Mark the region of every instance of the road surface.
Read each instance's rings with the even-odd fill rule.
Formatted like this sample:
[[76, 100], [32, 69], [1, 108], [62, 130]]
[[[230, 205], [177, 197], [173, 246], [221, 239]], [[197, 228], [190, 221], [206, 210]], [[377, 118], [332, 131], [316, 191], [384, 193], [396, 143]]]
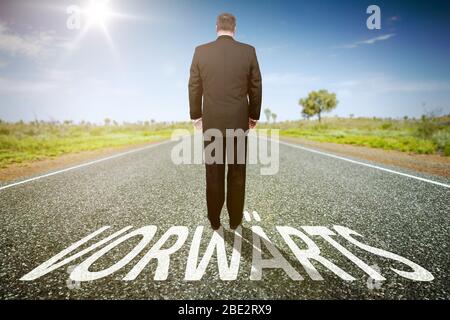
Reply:
[[[450, 298], [449, 276], [450, 254], [450, 181], [444, 178], [429, 176], [411, 171], [365, 162], [368, 166], [285, 144], [279, 145], [280, 165], [278, 175], [260, 176], [260, 165], [248, 165], [246, 209], [249, 213], [243, 223], [241, 256], [237, 277], [233, 280], [220, 280], [215, 252], [200, 281], [185, 280], [188, 255], [197, 226], [205, 226], [201, 241], [201, 256], [213, 234], [208, 227], [204, 189], [204, 167], [200, 165], [174, 165], [170, 156], [174, 142], [169, 142], [92, 163], [14, 185], [3, 183], [0, 193], [1, 234], [0, 239], [0, 298], [5, 299], [40, 298], [103, 299], [113, 298], [142, 299], [309, 299], [362, 298], [375, 299]], [[130, 231], [146, 226], [157, 226], [157, 231], [153, 239], [129, 264], [107, 276], [94, 281], [78, 282], [69, 279], [69, 273], [79, 264], [87, 259], [95, 250], [34, 280], [26, 281], [20, 279], [37, 267], [71, 245], [104, 226], [111, 227], [94, 240], [74, 250], [72, 254], [127, 226], [133, 227]], [[190, 232], [184, 244], [171, 255], [167, 280], [154, 280], [157, 260], [153, 259], [133, 281], [123, 281], [124, 277], [169, 228], [175, 226], [186, 226]], [[321, 255], [352, 276], [356, 280], [346, 281], [316, 261], [311, 261], [324, 280], [313, 280], [277, 230], [276, 226], [287, 226], [302, 231], [320, 248]], [[253, 226], [259, 226], [288, 263], [304, 280], [294, 280], [283, 268], [263, 269], [261, 280], [251, 280], [254, 246]], [[432, 281], [415, 281], [401, 276], [391, 268], [411, 272], [407, 265], [363, 250], [337, 234], [333, 225], [345, 226], [359, 233], [362, 237], [353, 236], [365, 244], [399, 255], [426, 269], [434, 277]], [[332, 238], [384, 277], [384, 281], [375, 280], [322, 237], [308, 234], [301, 226], [322, 226], [334, 231]], [[112, 249], [91, 266], [91, 271], [99, 271], [117, 263], [138, 244], [140, 237], [134, 237]], [[227, 252], [230, 258], [234, 234], [229, 230], [226, 208], [222, 213]], [[307, 246], [300, 239], [294, 239], [301, 250]], [[263, 258], [271, 259], [271, 255], [263, 245]], [[163, 245], [169, 248], [176, 239], [170, 239]]]

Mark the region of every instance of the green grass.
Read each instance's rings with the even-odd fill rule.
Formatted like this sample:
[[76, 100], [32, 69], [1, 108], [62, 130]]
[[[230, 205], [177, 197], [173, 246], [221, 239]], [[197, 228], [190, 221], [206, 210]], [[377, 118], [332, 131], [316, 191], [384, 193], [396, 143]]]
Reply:
[[446, 156], [450, 156], [450, 116], [436, 118], [429, 118], [425, 117], [419, 120], [395, 120], [389, 119], [367, 118], [347, 119], [349, 118], [324, 118], [321, 123], [310, 120], [294, 121], [284, 122], [261, 126], [268, 128], [280, 128], [280, 135], [290, 137], [298, 137], [315, 141], [355, 145], [420, 154], [441, 154]]
[[181, 127], [188, 127], [187, 124], [169, 125], [171, 124], [133, 124], [101, 126], [89, 124], [83, 124], [77, 125], [69, 123], [62, 124], [56, 123], [32, 122], [34, 123], [10, 123], [0, 122], [0, 167], [5, 167], [11, 164], [18, 163], [24, 163], [40, 159], [56, 157], [64, 154], [95, 150], [111, 147], [115, 147], [138, 144], [166, 139], [170, 137], [173, 129]]

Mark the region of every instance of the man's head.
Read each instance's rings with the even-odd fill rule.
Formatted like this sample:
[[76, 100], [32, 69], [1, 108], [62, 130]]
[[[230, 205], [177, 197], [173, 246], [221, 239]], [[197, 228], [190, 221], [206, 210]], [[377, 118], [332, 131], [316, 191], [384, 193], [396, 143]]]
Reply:
[[216, 30], [218, 34], [228, 34], [232, 36], [234, 36], [236, 28], [236, 20], [235, 16], [229, 13], [221, 13], [217, 18], [216, 26]]

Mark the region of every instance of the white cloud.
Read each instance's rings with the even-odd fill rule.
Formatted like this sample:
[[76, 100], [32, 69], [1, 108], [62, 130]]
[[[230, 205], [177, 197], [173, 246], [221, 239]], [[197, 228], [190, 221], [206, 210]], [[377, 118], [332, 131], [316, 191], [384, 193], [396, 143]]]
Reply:
[[172, 63], [168, 62], [163, 65], [162, 72], [165, 77], [170, 78], [177, 74], [177, 69], [175, 65]]
[[334, 84], [335, 86], [340, 87], [345, 87], [345, 88], [357, 86], [360, 82], [355, 80], [343, 80], [345, 81], [340, 81]]
[[387, 82], [380, 84], [374, 83], [379, 86], [379, 89], [385, 92], [427, 92], [450, 91], [450, 82], [428, 81], [407, 81], [405, 82], [390, 82], [392, 83]]
[[388, 22], [396, 22], [400, 20], [400, 16], [396, 15], [397, 16], [392, 16], [388, 18]]
[[50, 81], [28, 81], [18, 80], [0, 77], [0, 93], [15, 94], [32, 94], [48, 92], [57, 88], [57, 83]]
[[402, 80], [383, 75], [379, 75], [356, 80], [352, 80], [340, 81], [331, 85], [339, 90], [350, 92], [369, 92], [378, 94], [380, 93], [401, 92], [405, 93], [416, 92], [450, 92], [450, 82], [429, 80], [418, 80], [414, 81], [408, 80]]
[[26, 34], [18, 34], [9, 29], [6, 24], [0, 21], [0, 52], [3, 52], [11, 56], [23, 56], [29, 58], [42, 58], [47, 57], [50, 52], [54, 49], [67, 47], [66, 41], [59, 37], [57, 37], [55, 32], [51, 30], [43, 31], [36, 31]]
[[396, 35], [394, 34], [387, 34], [385, 35], [384, 35], [373, 38], [364, 41], [358, 42], [361, 44], [374, 44], [375, 42], [387, 40]]
[[293, 86], [307, 84], [315, 83], [318, 81], [318, 77], [313, 77], [307, 76], [297, 73], [266, 73], [262, 75], [264, 85], [275, 86]]
[[40, 55], [43, 51], [48, 42], [51, 41], [51, 35], [43, 33], [39, 34], [34, 34], [30, 36], [23, 36], [12, 33], [6, 26], [5, 24], [0, 24], [0, 50], [7, 53], [11, 55], [15, 55], [19, 54], [31, 57]]
[[353, 43], [340, 46], [337, 47], [340, 48], [345, 48], [347, 49], [356, 48], [362, 45], [371, 45], [377, 42], [384, 41], [389, 39], [395, 36], [394, 32], [390, 34], [383, 35], [365, 40], [356, 42]]
[[290, 47], [289, 46], [288, 44], [285, 44], [281, 45], [275, 45], [263, 47], [257, 48], [257, 53], [271, 54], [276, 53], [281, 51], [286, 50]]
[[38, 73], [33, 76], [26, 79], [21, 79], [13, 77], [0, 77], [0, 96], [7, 95], [15, 96], [22, 95], [26, 96], [35, 95], [51, 97], [85, 97], [87, 100], [93, 97], [112, 98], [136, 97], [140, 91], [132, 86], [116, 86], [103, 78], [99, 78], [77, 70], [65, 69], [40, 68]]
[[[22, 79], [15, 77], [0, 77], [0, 94], [19, 94], [54, 93], [57, 89], [59, 93], [64, 92], [68, 92], [75, 87], [76, 81], [82, 76], [79, 72], [71, 70], [65, 70], [53, 68], [47, 68], [38, 68], [36, 73], [26, 79]], [[88, 85], [92, 85], [85, 76], [81, 82], [82, 83]]]
[[9, 66], [9, 62], [5, 60], [0, 59], [0, 68], [3, 68], [7, 66], [8, 64]]

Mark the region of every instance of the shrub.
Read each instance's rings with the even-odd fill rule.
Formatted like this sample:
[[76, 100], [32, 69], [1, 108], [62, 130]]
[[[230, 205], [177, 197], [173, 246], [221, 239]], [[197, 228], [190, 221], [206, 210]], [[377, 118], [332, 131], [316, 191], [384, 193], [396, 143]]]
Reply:
[[0, 135], [6, 135], [10, 134], [10, 130], [6, 127], [1, 126], [0, 129]]
[[384, 123], [383, 123], [381, 127], [382, 130], [387, 130], [392, 128], [392, 123], [388, 122]]
[[450, 148], [450, 130], [447, 130], [443, 129], [445, 130], [440, 130], [434, 133], [432, 137], [432, 141], [437, 145], [438, 150], [443, 152], [443, 154], [449, 156], [448, 151]]
[[447, 144], [444, 150], [444, 155], [446, 156], [450, 156], [450, 143], [447, 143]]
[[417, 125], [417, 130], [418, 136], [422, 137], [423, 138], [430, 138], [440, 127], [436, 120], [434, 118], [424, 115], [423, 115]]

